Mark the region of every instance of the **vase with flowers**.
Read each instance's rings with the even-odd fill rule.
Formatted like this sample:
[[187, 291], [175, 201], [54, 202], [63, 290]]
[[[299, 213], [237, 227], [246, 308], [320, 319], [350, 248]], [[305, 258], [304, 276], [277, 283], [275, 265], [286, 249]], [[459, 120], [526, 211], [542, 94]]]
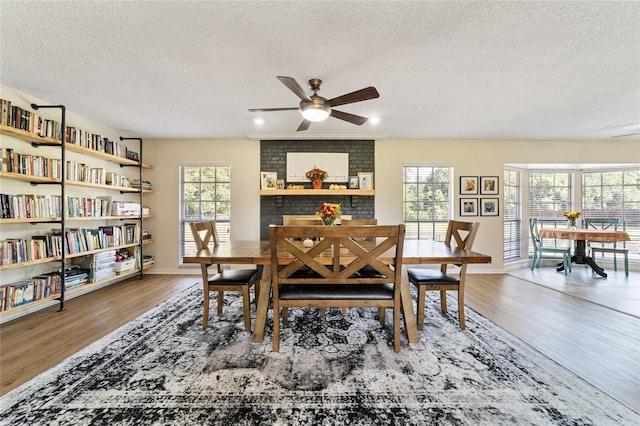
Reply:
[[341, 205], [338, 203], [323, 203], [317, 210], [315, 214], [322, 219], [324, 225], [330, 226], [334, 224], [335, 220], [339, 218], [341, 214]]
[[323, 181], [329, 176], [327, 171], [321, 169], [314, 165], [314, 168], [306, 172], [306, 176], [312, 183], [313, 189], [321, 189]]
[[567, 211], [563, 213], [563, 217], [567, 218], [567, 227], [570, 229], [577, 229], [577, 225], [576, 220], [580, 217], [581, 213], [582, 212], [574, 211]]

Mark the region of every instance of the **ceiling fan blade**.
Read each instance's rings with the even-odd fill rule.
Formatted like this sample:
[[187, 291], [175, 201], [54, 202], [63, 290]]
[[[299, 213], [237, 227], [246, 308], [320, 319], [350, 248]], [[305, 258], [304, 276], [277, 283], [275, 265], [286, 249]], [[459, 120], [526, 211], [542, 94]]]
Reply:
[[380, 96], [377, 90], [373, 87], [368, 87], [340, 96], [336, 97], [325, 102], [326, 105], [332, 107], [352, 103], [363, 101], [376, 98]]
[[303, 120], [297, 129], [297, 131], [303, 131], [308, 129], [310, 125], [311, 121], [307, 120]]
[[297, 107], [291, 107], [289, 108], [260, 108], [262, 109], [257, 108], [253, 108], [248, 110], [248, 111], [253, 112], [262, 112], [279, 111], [298, 110], [300, 109]]
[[367, 122], [368, 118], [336, 110], [332, 110], [330, 114], [332, 117], [340, 119], [357, 125], [361, 125]]
[[281, 82], [302, 100], [310, 100], [309, 96], [305, 93], [304, 89], [300, 86], [294, 78], [283, 76], [277, 76], [277, 79]]

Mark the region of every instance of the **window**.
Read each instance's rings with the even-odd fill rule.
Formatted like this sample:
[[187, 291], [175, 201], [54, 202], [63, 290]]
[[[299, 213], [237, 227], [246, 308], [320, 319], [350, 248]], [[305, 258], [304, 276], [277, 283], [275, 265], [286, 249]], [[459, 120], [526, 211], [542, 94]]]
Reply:
[[541, 221], [553, 226], [560, 224], [566, 224], [566, 218], [562, 215], [566, 211], [573, 210], [572, 199], [572, 173], [565, 171], [531, 171], [529, 175], [529, 217], [537, 218]]
[[228, 241], [230, 234], [230, 187], [230, 165], [207, 165], [205, 166], [180, 166], [180, 259], [187, 252], [195, 252], [195, 244], [188, 223], [206, 220], [215, 220], [219, 241]]
[[[567, 220], [563, 215], [564, 211], [574, 210], [572, 202], [572, 193], [573, 173], [566, 171], [560, 171], [547, 170], [543, 171], [531, 171], [529, 174], [529, 218], [538, 218], [538, 227], [565, 227]], [[564, 248], [569, 246], [570, 240], [555, 240], [555, 246]], [[529, 256], [533, 256], [533, 248], [530, 243], [528, 252]]]
[[522, 221], [521, 216], [522, 212], [521, 191], [521, 171], [510, 169], [504, 169], [504, 197], [503, 206], [504, 216], [504, 261], [510, 261], [519, 260], [521, 256], [521, 231]]
[[452, 216], [452, 169], [448, 167], [422, 166], [405, 166], [403, 182], [403, 219], [406, 226], [406, 239], [431, 239], [439, 241], [443, 241], [446, 234], [448, 223]]
[[582, 217], [593, 218], [618, 218], [618, 230], [627, 231], [632, 241], [623, 243], [625, 247], [629, 248], [629, 259], [640, 259], [640, 253], [640, 210], [640, 170], [584, 171], [582, 175]]

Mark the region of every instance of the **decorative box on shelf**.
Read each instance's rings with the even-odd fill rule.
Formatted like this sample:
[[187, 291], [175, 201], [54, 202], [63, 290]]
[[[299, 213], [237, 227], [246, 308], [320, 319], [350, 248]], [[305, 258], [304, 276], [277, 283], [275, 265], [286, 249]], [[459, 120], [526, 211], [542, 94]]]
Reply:
[[112, 206], [112, 216], [140, 216], [140, 203], [117, 201], [113, 201]]
[[118, 274], [129, 271], [135, 268], [136, 264], [136, 259], [135, 257], [131, 257], [126, 259], [119, 262], [116, 262], [114, 266], [114, 271]]

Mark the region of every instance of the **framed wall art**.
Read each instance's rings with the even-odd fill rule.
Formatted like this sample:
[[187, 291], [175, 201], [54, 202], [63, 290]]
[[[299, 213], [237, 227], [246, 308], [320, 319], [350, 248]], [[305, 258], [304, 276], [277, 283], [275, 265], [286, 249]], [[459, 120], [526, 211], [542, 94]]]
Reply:
[[276, 189], [277, 181], [277, 172], [266, 172], [262, 171], [261, 174], [261, 189]]
[[484, 195], [497, 195], [499, 192], [498, 186], [499, 180], [499, 176], [481, 176], [480, 179], [480, 193]]
[[481, 201], [480, 211], [482, 216], [499, 216], [499, 210], [498, 206], [499, 200], [498, 198], [483, 198], [479, 201]]
[[460, 198], [460, 216], [478, 216], [478, 198]]
[[374, 176], [373, 172], [358, 172], [358, 177], [359, 189], [373, 189], [373, 182]]
[[348, 185], [349, 189], [358, 189], [359, 187], [359, 180], [358, 176], [349, 176], [349, 178]]
[[460, 195], [474, 195], [478, 194], [478, 176], [460, 176]]

